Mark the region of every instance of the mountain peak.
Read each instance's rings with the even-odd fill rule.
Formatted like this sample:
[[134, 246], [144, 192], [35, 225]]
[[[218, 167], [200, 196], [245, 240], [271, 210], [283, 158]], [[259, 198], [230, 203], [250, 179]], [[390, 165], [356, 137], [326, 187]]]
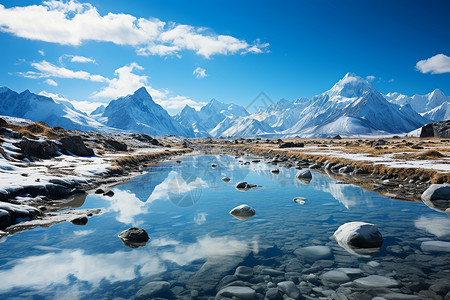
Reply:
[[332, 89], [327, 92], [330, 97], [338, 97], [338, 96], [346, 98], [351, 98], [360, 97], [366, 92], [371, 91], [375, 91], [372, 85], [365, 79], [353, 73], [348, 73], [332, 87]]
[[439, 89], [437, 89], [433, 90], [429, 95], [429, 98], [436, 97], [446, 97], [444, 93]]
[[143, 86], [141, 87], [134, 92], [134, 95], [141, 95], [146, 96], [146, 95], [150, 96], [150, 95], [147, 90], [146, 87]]

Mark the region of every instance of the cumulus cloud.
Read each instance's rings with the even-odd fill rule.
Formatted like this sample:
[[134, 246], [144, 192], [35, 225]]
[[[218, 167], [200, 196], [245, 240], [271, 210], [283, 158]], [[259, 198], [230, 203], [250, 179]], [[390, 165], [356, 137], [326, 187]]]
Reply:
[[422, 73], [440, 74], [445, 73], [450, 73], [450, 57], [443, 54], [438, 54], [430, 58], [417, 62], [416, 66], [416, 70], [420, 71]]
[[57, 86], [58, 85], [57, 82], [51, 79], [47, 78], [44, 82], [49, 85], [53, 86]]
[[202, 78], [207, 77], [206, 70], [200, 67], [198, 67], [193, 71], [193, 75], [197, 76], [195, 77], [198, 78]]
[[105, 82], [109, 80], [101, 75], [93, 75], [85, 71], [75, 71], [68, 69], [64, 67], [57, 66], [51, 63], [44, 60], [44, 61], [32, 63], [31, 66], [35, 68], [38, 72], [34, 71], [30, 71], [18, 74], [25, 77], [37, 79], [38, 78], [46, 78], [50, 77], [72, 79], [76, 79], [87, 80], [95, 82]]
[[374, 81], [376, 77], [372, 75], [368, 75], [370, 76], [366, 76], [366, 80], [370, 82]]
[[[23, 72], [18, 74], [27, 78], [37, 79], [46, 78], [46, 83], [51, 85], [56, 82], [50, 78], [77, 79], [103, 83], [107, 83], [107, 85], [99, 90], [91, 94], [90, 98], [100, 101], [84, 101], [66, 100], [72, 103], [78, 109], [85, 112], [91, 112], [101, 104], [101, 101], [106, 101], [131, 94], [141, 87], [145, 87], [155, 102], [159, 104], [168, 111], [172, 115], [179, 112], [186, 104], [198, 110], [207, 103], [203, 102], [197, 102], [185, 96], [173, 94], [169, 89], [158, 89], [154, 88], [150, 85], [148, 76], [138, 74], [144, 70], [140, 65], [134, 62], [119, 68], [115, 70], [115, 77], [111, 79], [105, 77], [101, 75], [97, 75], [81, 70], [76, 71], [63, 67], [57, 66], [44, 60], [40, 62], [35, 62], [31, 64], [37, 71], [33, 71]], [[55, 99], [54, 96], [49, 96]]]
[[105, 103], [94, 101], [84, 101], [70, 100], [63, 96], [63, 95], [52, 93], [46, 91], [42, 91], [38, 94], [40, 95], [52, 98], [55, 101], [60, 103], [72, 105], [74, 108], [78, 110], [89, 114], [91, 112], [101, 105], [105, 105]]
[[252, 43], [227, 35], [218, 35], [203, 28], [169, 22], [164, 22], [155, 18], [138, 18], [132, 15], [121, 13], [109, 13], [101, 16], [94, 5], [72, 1], [54, 1], [46, 1], [41, 5], [35, 5], [7, 8], [0, 4], [0, 30], [22, 38], [66, 45], [79, 45], [86, 41], [96, 41], [111, 42], [118, 45], [129, 45], [135, 47], [139, 55], [158, 55], [162, 56], [178, 54], [181, 50], [190, 50], [206, 58], [220, 54], [224, 55], [268, 52], [269, 43], [261, 43], [258, 39]]
[[44, 50], [40, 49], [42, 50], [38, 50], [38, 53], [43, 56], [45, 56], [45, 54]]

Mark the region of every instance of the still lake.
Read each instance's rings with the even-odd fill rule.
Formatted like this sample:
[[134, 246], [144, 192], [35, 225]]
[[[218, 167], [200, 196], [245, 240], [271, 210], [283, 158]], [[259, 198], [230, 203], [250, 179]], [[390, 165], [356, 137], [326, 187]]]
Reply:
[[[49, 228], [38, 228], [17, 234], [0, 240], [0, 299], [114, 299], [142, 297], [183, 298], [214, 296], [220, 288], [234, 281], [242, 281], [235, 284], [255, 289], [259, 298], [281, 281], [292, 280], [305, 297], [331, 299], [369, 299], [373, 297], [400, 294], [418, 295], [422, 298], [444, 296], [449, 288], [450, 254], [445, 252], [423, 252], [421, 243], [432, 240], [450, 241], [450, 218], [422, 204], [393, 200], [315, 172], [310, 183], [295, 180], [296, 169], [279, 168], [280, 174], [270, 173], [276, 167], [264, 162], [243, 164], [251, 158], [236, 158], [226, 155], [185, 157], [181, 163], [167, 161], [148, 169], [146, 173], [114, 188], [114, 197], [90, 194], [79, 205], [83, 208], [102, 208], [102, 214], [91, 217], [86, 225], [79, 226], [66, 222], [54, 225]], [[357, 256], [340, 247], [331, 236], [341, 224], [354, 221], [375, 223], [385, 240], [379, 252], [370, 257]], [[133, 226], [145, 229], [151, 237], [146, 246], [134, 249], [126, 247], [117, 236], [122, 231]], [[229, 214], [230, 209], [245, 203], [256, 209], [256, 216], [244, 221], [238, 220]], [[375, 274], [390, 279], [397, 283], [374, 288], [353, 281]], [[309, 246], [325, 246], [331, 252], [320, 257], [302, 256], [298, 250]], [[233, 187], [240, 180], [260, 186], [244, 192]], [[160, 293], [150, 294], [142, 288], [155, 280], [159, 285]], [[253, 268], [253, 272], [232, 276], [239, 265]], [[349, 276], [339, 280], [324, 273], [336, 270]], [[303, 205], [293, 201], [294, 196], [307, 198]], [[221, 180], [225, 175], [231, 179], [227, 184]]]

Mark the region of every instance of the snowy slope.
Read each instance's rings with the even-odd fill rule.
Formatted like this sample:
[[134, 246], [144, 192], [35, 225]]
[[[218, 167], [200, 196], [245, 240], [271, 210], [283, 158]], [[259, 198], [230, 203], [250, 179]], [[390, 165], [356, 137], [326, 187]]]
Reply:
[[121, 129], [156, 135], [179, 135], [189, 137], [195, 136], [191, 128], [185, 128], [177, 122], [159, 105], [155, 103], [145, 87], [142, 87], [135, 91], [134, 94], [119, 98], [110, 102], [99, 120], [102, 120], [108, 126]]
[[186, 105], [181, 112], [174, 116], [174, 120], [176, 121], [186, 128], [191, 128], [191, 126], [195, 136], [196, 137], [208, 137], [210, 136], [207, 130], [201, 125], [202, 121], [197, 111], [193, 108], [188, 105]]
[[441, 90], [437, 89], [425, 95], [415, 95], [411, 97], [406, 96], [399, 93], [389, 93], [384, 97], [390, 102], [401, 105], [408, 104], [417, 112], [433, 121], [440, 121], [445, 120], [449, 118], [450, 112], [448, 109], [450, 101], [450, 96], [446, 96]]
[[245, 117], [249, 115], [249, 114], [244, 107], [234, 104], [226, 104], [218, 101], [213, 98], [208, 104], [202, 107], [198, 113], [198, 117], [200, 118], [200, 125], [207, 130], [210, 131], [214, 128], [227, 117], [232, 119], [240, 117]]
[[[228, 118], [221, 122], [215, 129], [211, 131], [211, 135], [217, 137], [217, 136], [228, 137], [253, 137], [257, 136], [270, 134], [275, 133], [274, 129], [267, 124], [263, 121], [259, 121], [255, 119], [248, 117], [241, 117], [234, 119]], [[224, 123], [227, 126], [223, 126]]]
[[377, 132], [400, 133], [408, 132], [421, 126], [429, 121], [412, 110], [389, 102], [368, 82], [360, 77], [349, 73], [328, 91], [311, 99], [311, 104], [302, 111], [298, 122], [293, 126], [282, 133], [286, 135], [301, 135], [303, 133], [314, 134], [315, 131], [318, 136], [335, 133], [339, 134], [338, 129], [345, 124], [345, 131], [347, 135], [357, 135], [363, 132]]
[[48, 97], [35, 94], [27, 90], [20, 94], [5, 87], [0, 87], [0, 115], [22, 118], [31, 120], [35, 122], [43, 121], [51, 126], [60, 126], [68, 130], [75, 129], [82, 130], [111, 131], [112, 129], [100, 123], [92, 118], [77, 110], [69, 103], [64, 103], [67, 101], [56, 101]]

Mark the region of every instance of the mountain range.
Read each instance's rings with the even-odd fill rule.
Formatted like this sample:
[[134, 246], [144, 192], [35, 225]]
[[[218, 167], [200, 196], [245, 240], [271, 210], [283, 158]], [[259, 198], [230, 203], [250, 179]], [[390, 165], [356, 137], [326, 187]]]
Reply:
[[426, 95], [415, 95], [411, 97], [397, 93], [381, 94], [366, 80], [354, 74], [348, 73], [329, 90], [310, 99], [302, 98], [291, 101], [283, 99], [251, 114], [244, 107], [234, 104], [226, 104], [213, 99], [198, 111], [187, 105], [179, 113], [172, 117], [159, 104], [155, 103], [146, 88], [142, 87], [130, 95], [113, 100], [106, 106], [101, 106], [88, 115], [76, 109], [69, 101], [57, 100], [44, 96], [34, 94], [27, 90], [20, 94], [5, 87], [0, 88], [0, 115], [4, 115], [29, 119], [33, 121], [43, 121], [52, 126], [60, 126], [67, 129], [92, 130], [105, 132], [118, 131], [140, 132], [155, 135], [176, 135], [188, 137], [292, 137], [296, 136], [308, 138], [315, 137], [325, 137], [337, 135], [356, 137], [361, 136], [377, 136], [407, 133], [433, 121], [450, 119], [450, 98], [438, 89]]

